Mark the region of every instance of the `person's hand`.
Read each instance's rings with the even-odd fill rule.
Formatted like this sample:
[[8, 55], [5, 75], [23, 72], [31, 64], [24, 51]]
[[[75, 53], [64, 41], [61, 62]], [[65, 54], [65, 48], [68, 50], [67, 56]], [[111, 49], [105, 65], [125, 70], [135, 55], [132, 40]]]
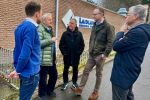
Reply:
[[11, 72], [8, 76], [9, 78], [18, 79], [19, 77], [19, 75], [15, 72], [17, 71], [15, 71]]
[[103, 54], [102, 53], [102, 58], [104, 59], [108, 58]]
[[51, 42], [54, 42], [58, 39], [55, 37], [54, 36], [51, 40], [53, 41]]
[[124, 38], [120, 38], [119, 41], [120, 41]]
[[121, 27], [120, 31], [126, 32], [128, 29], [128, 24], [127, 23], [123, 23], [125, 24]]

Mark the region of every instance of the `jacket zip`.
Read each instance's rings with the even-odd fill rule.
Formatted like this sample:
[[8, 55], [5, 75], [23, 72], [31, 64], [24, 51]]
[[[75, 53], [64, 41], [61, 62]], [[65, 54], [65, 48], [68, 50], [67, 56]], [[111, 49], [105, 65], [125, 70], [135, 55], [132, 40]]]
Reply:
[[42, 62], [43, 60], [44, 50], [43, 48], [42, 55]]

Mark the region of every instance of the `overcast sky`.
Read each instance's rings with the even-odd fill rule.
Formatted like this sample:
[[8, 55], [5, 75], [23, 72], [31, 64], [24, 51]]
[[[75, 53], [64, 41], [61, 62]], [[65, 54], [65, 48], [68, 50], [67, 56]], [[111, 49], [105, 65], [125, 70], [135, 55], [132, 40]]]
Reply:
[[97, 0], [91, 0], [93, 1], [97, 3]]

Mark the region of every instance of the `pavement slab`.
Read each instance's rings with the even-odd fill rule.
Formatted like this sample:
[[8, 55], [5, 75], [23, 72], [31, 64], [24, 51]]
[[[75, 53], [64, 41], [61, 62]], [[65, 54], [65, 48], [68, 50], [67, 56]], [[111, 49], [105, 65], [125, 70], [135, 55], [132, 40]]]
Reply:
[[6, 100], [4, 99], [12, 95], [13, 93], [14, 95], [14, 92], [12, 88], [13, 87], [9, 85], [11, 84], [8, 84], [6, 80], [4, 80], [1, 76], [0, 79], [0, 100]]

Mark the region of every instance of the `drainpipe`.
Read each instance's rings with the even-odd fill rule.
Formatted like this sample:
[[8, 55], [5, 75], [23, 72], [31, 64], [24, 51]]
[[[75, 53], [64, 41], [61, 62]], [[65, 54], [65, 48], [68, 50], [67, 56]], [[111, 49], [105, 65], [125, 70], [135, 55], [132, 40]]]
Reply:
[[[58, 12], [59, 4], [59, 0], [57, 0], [56, 5], [56, 20], [55, 33], [56, 38], [57, 37], [58, 29]], [[57, 43], [58, 39], [55, 43], [56, 53], [56, 58], [57, 56]]]

